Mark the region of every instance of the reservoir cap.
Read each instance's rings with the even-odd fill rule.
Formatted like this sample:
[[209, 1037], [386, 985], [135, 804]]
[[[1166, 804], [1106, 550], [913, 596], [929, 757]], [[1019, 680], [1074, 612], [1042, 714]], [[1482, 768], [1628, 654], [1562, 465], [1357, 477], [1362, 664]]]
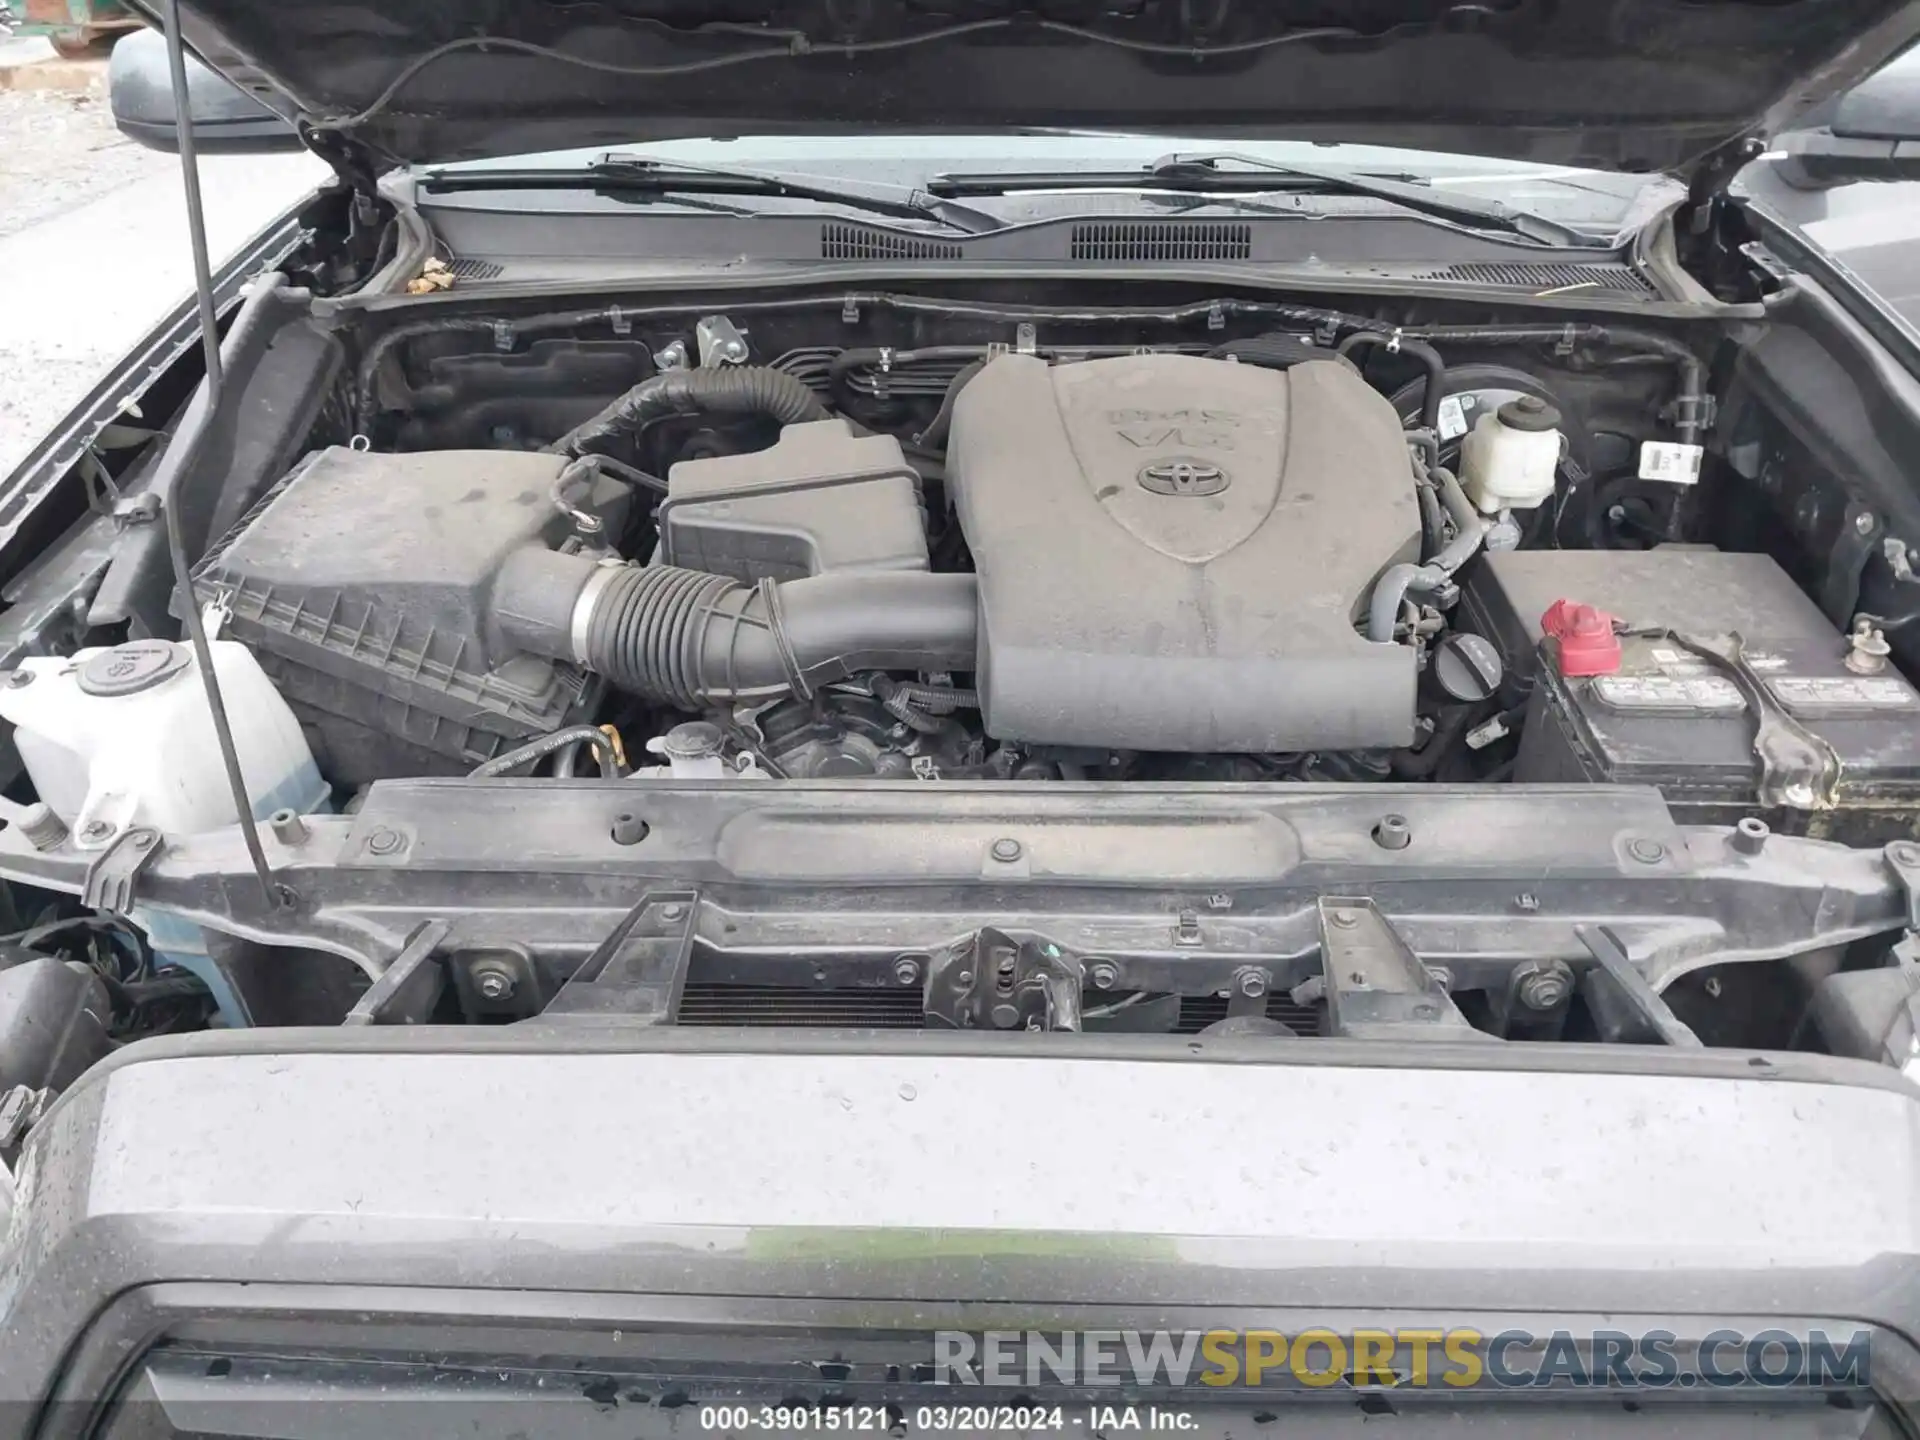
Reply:
[[163, 641], [136, 641], [118, 645], [93, 656], [83, 663], [78, 674], [78, 687], [84, 694], [106, 697], [124, 696], [144, 690], [185, 669], [189, 663], [186, 647]]

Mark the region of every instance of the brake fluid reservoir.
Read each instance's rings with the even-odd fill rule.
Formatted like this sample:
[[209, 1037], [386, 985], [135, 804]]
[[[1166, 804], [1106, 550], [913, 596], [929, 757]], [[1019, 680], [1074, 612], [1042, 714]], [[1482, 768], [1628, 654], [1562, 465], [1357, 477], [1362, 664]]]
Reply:
[[1535, 508], [1554, 495], [1557, 468], [1562, 449], [1561, 416], [1556, 408], [1536, 396], [1519, 396], [1482, 415], [1462, 442], [1461, 480], [1464, 491], [1477, 509], [1490, 515], [1506, 508]]
[[[58, 657], [27, 658], [0, 685], [0, 717], [14, 724], [17, 749], [40, 798], [66, 821], [80, 850], [104, 849], [124, 828], [144, 824], [169, 835], [191, 834], [232, 824], [238, 819], [192, 647], [182, 642], [140, 641]], [[213, 641], [212, 654], [253, 814], [258, 818], [283, 807], [306, 813], [324, 806], [328, 792], [296, 719], [246, 646], [232, 641]]]

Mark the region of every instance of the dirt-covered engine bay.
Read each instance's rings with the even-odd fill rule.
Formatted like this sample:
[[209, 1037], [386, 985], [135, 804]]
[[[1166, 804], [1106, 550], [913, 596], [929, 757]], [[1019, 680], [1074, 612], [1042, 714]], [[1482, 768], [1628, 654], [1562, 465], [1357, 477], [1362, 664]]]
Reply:
[[[559, 1021], [574, 1013], [671, 1023], [1450, 1035], [1829, 1046], [1866, 1054], [1903, 971], [1881, 965], [1904, 904], [1883, 859], [1911, 843], [1920, 786], [1920, 698], [1906, 677], [1911, 569], [1890, 500], [1868, 509], [1780, 388], [1811, 375], [1804, 347], [1769, 356], [1767, 328], [1610, 313], [1242, 296], [1181, 288], [963, 286], [490, 302], [483, 293], [329, 308], [267, 283], [234, 322], [228, 394], [98, 519], [106, 566], [0, 686], [19, 765], [0, 846], [34, 952], [84, 960], [111, 988], [102, 1005], [70, 967], [53, 978], [121, 1025]], [[176, 498], [256, 836], [237, 812], [178, 595], [167, 596], [143, 484]]]
[[[1241, 301], [1045, 310], [905, 295], [873, 295], [658, 316], [618, 309], [402, 322], [361, 346], [346, 432], [328, 436], [201, 563], [196, 586], [288, 697], [336, 786], [425, 773], [587, 773], [619, 753], [643, 773], [805, 778], [1219, 780], [1496, 780], [1512, 776], [1545, 606], [1524, 614], [1569, 549], [1627, 555], [1712, 538], [1696, 482], [1711, 405], [1702, 361], [1671, 333], [1602, 320], [1420, 324], [1322, 307]], [[1637, 573], [1563, 598], [1604, 608], [1647, 582]], [[1708, 583], [1676, 550], [1669, 589]]]

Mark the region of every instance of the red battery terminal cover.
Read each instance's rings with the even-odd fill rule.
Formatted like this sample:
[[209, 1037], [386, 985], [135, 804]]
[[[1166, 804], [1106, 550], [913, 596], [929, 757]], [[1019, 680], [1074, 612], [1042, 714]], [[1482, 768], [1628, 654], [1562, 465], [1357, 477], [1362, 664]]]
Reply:
[[1562, 598], [1555, 601], [1541, 617], [1544, 634], [1554, 641], [1561, 673], [1569, 678], [1612, 674], [1620, 670], [1623, 649], [1616, 633], [1617, 618], [1597, 607]]

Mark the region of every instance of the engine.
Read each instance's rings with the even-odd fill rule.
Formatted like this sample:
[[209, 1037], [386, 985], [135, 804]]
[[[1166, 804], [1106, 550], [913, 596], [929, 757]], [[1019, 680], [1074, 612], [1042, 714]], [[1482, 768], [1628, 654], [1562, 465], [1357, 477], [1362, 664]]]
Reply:
[[1371, 642], [1356, 629], [1376, 580], [1392, 565], [1419, 559], [1421, 527], [1406, 443], [1393, 407], [1343, 361], [1313, 361], [1281, 371], [1181, 355], [1137, 355], [1051, 367], [1031, 356], [1006, 355], [990, 363], [959, 396], [948, 454], [951, 494], [977, 569], [980, 625], [976, 672], [987, 733], [1019, 741], [1152, 751], [1249, 753], [1406, 746], [1414, 740], [1416, 656], [1407, 645]]
[[[1249, 754], [1405, 746], [1414, 737], [1416, 652], [1364, 637], [1368, 597], [1381, 574], [1420, 555], [1414, 468], [1394, 409], [1343, 360], [1312, 361], [1285, 371], [1179, 354], [1135, 354], [1056, 365], [1009, 353], [986, 362], [957, 395], [938, 517], [898, 440], [826, 415], [803, 388], [748, 371], [679, 372], [544, 453], [476, 451], [382, 454], [337, 447], [308, 457], [200, 566], [196, 586], [230, 615], [226, 634], [251, 646], [307, 727], [323, 769], [338, 783], [472, 768], [523, 742], [595, 719], [607, 690], [654, 708], [659, 729], [706, 716], [784, 774], [1067, 774], [1110, 753]], [[785, 419], [770, 446], [677, 462], [658, 497], [584, 445], [651, 411], [670, 385], [688, 408], [735, 400]], [[614, 547], [632, 505], [654, 500], [646, 564]], [[972, 569], [935, 570], [927, 534], [955, 523]], [[679, 744], [663, 760], [693, 764]]]

